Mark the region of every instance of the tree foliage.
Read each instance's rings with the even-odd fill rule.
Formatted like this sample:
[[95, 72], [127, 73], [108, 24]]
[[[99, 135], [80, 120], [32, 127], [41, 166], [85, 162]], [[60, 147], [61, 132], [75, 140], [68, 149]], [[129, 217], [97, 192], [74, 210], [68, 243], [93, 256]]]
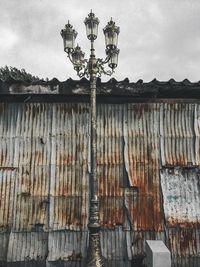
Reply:
[[11, 79], [23, 81], [29, 81], [27, 82], [37, 81], [42, 80], [36, 76], [34, 76], [31, 74], [26, 72], [25, 69], [22, 69], [20, 70], [15, 67], [11, 67], [5, 66], [0, 68], [0, 80], [5, 81], [9, 81]]

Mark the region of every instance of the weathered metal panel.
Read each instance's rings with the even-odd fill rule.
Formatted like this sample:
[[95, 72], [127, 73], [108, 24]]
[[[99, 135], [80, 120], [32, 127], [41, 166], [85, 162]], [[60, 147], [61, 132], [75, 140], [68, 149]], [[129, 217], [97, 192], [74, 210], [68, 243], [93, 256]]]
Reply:
[[184, 169], [180, 167], [175, 168], [168, 168], [161, 170], [161, 183], [164, 203], [164, 207], [167, 230], [168, 240], [169, 247], [172, 253], [174, 266], [199, 266], [194, 264], [200, 261], [197, 257], [197, 255], [200, 255], [200, 237], [199, 233], [200, 217], [200, 202], [199, 173], [199, 169], [195, 168]]
[[28, 166], [19, 166], [19, 173], [18, 178], [15, 185], [15, 204], [13, 212], [14, 217], [12, 231], [29, 231], [33, 230], [38, 227], [40, 227], [44, 230], [48, 230], [48, 207], [49, 203], [48, 194], [48, 180], [49, 178], [48, 167], [44, 166], [34, 166], [32, 169]]
[[49, 243], [48, 249], [49, 253], [48, 254], [47, 261], [53, 264], [53, 262], [55, 266], [59, 266], [59, 261], [64, 262], [69, 264], [73, 262], [75, 262], [81, 266], [85, 260], [87, 244], [87, 240], [88, 232], [82, 231], [53, 231], [49, 233], [48, 245]]
[[145, 245], [145, 241], [148, 240], [161, 240], [166, 243], [166, 236], [164, 231], [158, 231], [160, 232], [154, 231], [137, 231], [127, 230], [126, 233], [127, 251], [129, 260], [134, 259], [143, 260], [144, 258], [144, 262], [146, 261], [145, 256], [146, 258]]
[[175, 104], [169, 103], [163, 103], [160, 112], [160, 123], [161, 145], [161, 158], [163, 166], [194, 166], [197, 164], [195, 156], [195, 148], [194, 143], [195, 139], [194, 132], [194, 104], [176, 103]]
[[15, 154], [18, 161], [18, 165], [23, 165], [21, 166], [27, 165], [33, 168], [36, 166], [47, 166], [50, 164], [51, 150], [51, 123], [52, 125], [51, 118], [51, 107], [49, 103], [43, 104], [35, 103], [29, 103], [31, 104], [26, 104], [18, 106], [18, 110], [17, 125], [15, 131], [16, 135], [15, 137], [17, 144]]
[[172, 253], [172, 265], [178, 267], [183, 267], [181, 266], [188, 267], [193, 267], [200, 266], [200, 233], [199, 229], [195, 226], [191, 228], [184, 227], [186, 228], [170, 228], [168, 229], [169, 241], [169, 247]]
[[48, 234], [43, 232], [23, 232], [17, 233], [11, 232], [10, 234], [8, 247], [7, 258], [7, 262], [21, 262], [26, 261], [24, 262], [35, 261], [41, 261], [45, 262], [47, 256], [48, 250]]
[[194, 126], [195, 140], [194, 138], [195, 145], [194, 150], [195, 148], [195, 155], [196, 163], [199, 167], [200, 165], [200, 105], [196, 104], [194, 104]]
[[54, 104], [52, 108], [52, 136], [51, 165], [50, 196], [51, 194], [50, 203], [50, 228], [53, 230], [59, 230], [68, 229], [75, 230], [86, 229], [88, 212], [88, 182], [89, 178], [88, 165], [88, 145], [89, 113], [88, 104], [69, 104], [66, 103], [62, 104]]
[[[145, 255], [144, 244], [146, 239], [162, 239], [171, 249], [173, 256], [173, 266], [198, 266], [199, 244], [200, 197], [198, 168], [200, 155], [199, 128], [200, 109], [199, 104], [141, 103], [133, 104], [99, 104], [97, 110], [97, 168], [99, 180], [100, 212], [104, 255], [111, 266], [130, 266], [131, 260], [139, 262]], [[8, 251], [9, 264], [12, 265], [15, 260], [18, 265], [24, 262], [32, 267], [41, 256], [42, 265], [48, 253], [47, 266], [81, 266], [82, 260], [77, 256], [80, 251], [84, 256], [87, 243], [87, 222], [89, 197], [88, 188], [90, 158], [89, 149], [89, 105], [85, 103], [34, 103], [14, 104], [0, 103], [0, 214], [0, 221], [2, 236], [1, 248], [4, 252]], [[44, 235], [48, 240], [48, 247], [41, 245], [40, 237]], [[0, 254], [2, 261], [6, 260], [7, 255]]]
[[14, 153], [12, 152], [17, 151], [16, 150], [15, 146], [16, 134], [15, 135], [17, 124], [18, 108], [15, 104], [11, 105], [10, 105], [6, 103], [1, 103], [0, 106], [0, 166], [3, 167], [17, 167], [17, 163], [18, 163]]
[[102, 253], [103, 255], [106, 259], [111, 261], [116, 260], [121, 260], [125, 258], [126, 258], [127, 251], [125, 233], [121, 226], [119, 227], [117, 227], [113, 230], [108, 229], [106, 230], [101, 231], [101, 236], [102, 244], [101, 242]]
[[124, 202], [122, 197], [116, 197], [113, 196], [109, 197], [100, 197], [100, 221], [103, 228], [113, 228], [118, 225], [123, 225], [124, 223], [124, 212], [125, 214], [124, 206]]
[[15, 209], [14, 203], [15, 189], [15, 185], [18, 174], [18, 171], [14, 168], [4, 168], [0, 167], [0, 232], [6, 232], [11, 230], [12, 229], [13, 221], [13, 209]]
[[128, 196], [129, 201], [127, 201], [127, 211], [136, 230], [163, 230], [163, 224], [162, 201], [160, 191], [160, 184], [159, 169], [160, 165], [159, 136], [159, 118], [160, 104], [127, 104], [124, 116], [124, 137], [125, 145], [124, 154], [126, 170], [128, 175], [130, 186], [136, 189], [137, 193], [134, 197]]
[[163, 169], [161, 172], [161, 181], [163, 196], [164, 204], [165, 218], [169, 227], [176, 227], [174, 226], [183, 227], [192, 227], [195, 225], [200, 224], [200, 199], [199, 176], [199, 169], [186, 169], [176, 168], [174, 169]]
[[[5, 207], [0, 211], [4, 212], [9, 209], [9, 211], [12, 215], [12, 230], [17, 231], [21, 230], [25, 231], [29, 231], [39, 224], [43, 225], [47, 228], [47, 219], [48, 189], [49, 173], [48, 166], [50, 162], [50, 158], [49, 131], [51, 123], [48, 119], [49, 115], [48, 104], [25, 104], [21, 105], [11, 104], [1, 104], [0, 122], [1, 136], [2, 142], [0, 142], [0, 158], [1, 170], [13, 171], [17, 170], [18, 175], [14, 184], [8, 181], [8, 177], [1, 180], [2, 181], [6, 179], [7, 192], [6, 197], [12, 197], [7, 208]], [[14, 205], [10, 208], [8, 207], [12, 204]]]
[[123, 225], [124, 220], [123, 197], [124, 185], [123, 176], [124, 170], [123, 147], [123, 119], [124, 105], [109, 105], [103, 104], [97, 107], [97, 174], [99, 178], [99, 185], [100, 207], [100, 222], [103, 227], [108, 228], [112, 228], [118, 225]]
[[9, 237], [10, 234], [7, 232], [3, 233], [0, 233], [0, 264], [4, 266], [6, 264], [7, 258], [7, 251], [8, 247]]
[[97, 146], [97, 162], [99, 166], [105, 164], [110, 165], [114, 165], [123, 164], [123, 153], [121, 153], [123, 150], [123, 123], [124, 109], [124, 105], [112, 104], [108, 105], [106, 104], [102, 104], [97, 106], [97, 141], [98, 139]]
[[[0, 152], [1, 158], [1, 167], [6, 168], [16, 166], [19, 170], [19, 178], [16, 185], [15, 199], [16, 203], [14, 226], [13, 230], [18, 231], [32, 230], [37, 224], [44, 225], [44, 229], [48, 229], [48, 224], [49, 194], [56, 197], [50, 210], [56, 217], [56, 221], [53, 223], [54, 217], [50, 216], [52, 221], [50, 223], [53, 229], [64, 229], [68, 228], [73, 229], [82, 227], [86, 227], [88, 195], [86, 193], [88, 190], [88, 172], [87, 168], [88, 162], [88, 104], [54, 104], [53, 106], [47, 103], [43, 104], [39, 103], [30, 103], [21, 105], [11, 104], [1, 104], [1, 114], [0, 118], [1, 126], [1, 136], [4, 142], [1, 142]], [[78, 212], [74, 212], [77, 205], [82, 209]], [[67, 197], [67, 204], [62, 201], [63, 197]], [[59, 206], [63, 203], [63, 207]]]

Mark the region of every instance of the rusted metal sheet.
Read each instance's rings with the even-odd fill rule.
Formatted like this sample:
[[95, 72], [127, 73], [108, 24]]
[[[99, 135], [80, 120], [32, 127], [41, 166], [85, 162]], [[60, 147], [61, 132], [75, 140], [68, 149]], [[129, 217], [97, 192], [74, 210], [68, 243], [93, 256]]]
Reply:
[[17, 179], [18, 173], [19, 172], [15, 169], [10, 168], [2, 169], [0, 166], [0, 232], [6, 232], [11, 230], [12, 228], [14, 218], [13, 217], [13, 211], [15, 208], [14, 202], [15, 190], [15, 184]]
[[19, 169], [18, 179], [16, 180], [15, 189], [14, 207], [13, 214], [14, 217], [12, 231], [29, 231], [33, 230], [39, 226], [44, 230], [48, 230], [48, 208], [49, 204], [48, 195], [48, 180], [49, 174], [47, 166], [34, 166], [32, 169], [28, 166], [20, 166]]
[[103, 228], [108, 228], [108, 229], [116, 227], [118, 225], [123, 225], [124, 223], [124, 212], [125, 214], [124, 206], [124, 202], [122, 197], [113, 196], [111, 197], [100, 197], [100, 221]]
[[8, 247], [9, 237], [10, 234], [7, 232], [2, 233], [1, 231], [0, 236], [0, 264], [2, 264], [2, 266], [6, 266], [7, 256], [7, 251]]
[[195, 154], [195, 148], [194, 143], [195, 139], [194, 126], [194, 104], [177, 103], [173, 104], [166, 103], [162, 105], [160, 112], [160, 124], [161, 146], [161, 158], [163, 166], [193, 166], [197, 165]]
[[[88, 172], [87, 168], [88, 164], [88, 104], [57, 104], [53, 105], [47, 104], [33, 103], [31, 104], [1, 104], [0, 128], [2, 133], [0, 135], [3, 140], [0, 145], [0, 156], [1, 168], [6, 169], [11, 168], [16, 168], [19, 173], [15, 186], [15, 191], [11, 195], [15, 204], [14, 211], [10, 210], [14, 215], [13, 231], [30, 231], [34, 229], [35, 225], [43, 225], [43, 229], [46, 230], [50, 227], [53, 229], [79, 229], [86, 226], [87, 221], [88, 197]], [[6, 192], [10, 192], [9, 184], [5, 183], [7, 187]], [[81, 207], [78, 213], [75, 207]], [[54, 201], [51, 200], [55, 197]]]
[[15, 139], [16, 133], [15, 135], [18, 112], [18, 108], [15, 104], [11, 105], [9, 105], [5, 103], [1, 103], [0, 106], [0, 140], [1, 138], [0, 147], [0, 166], [3, 167], [17, 167], [17, 163], [18, 163], [14, 153], [13, 152], [15, 149]]
[[52, 133], [51, 154], [51, 167], [50, 171], [51, 175], [50, 182], [50, 228], [53, 230], [62, 230], [67, 229], [75, 230], [86, 229], [87, 225], [88, 207], [88, 191], [89, 193], [88, 184], [89, 177], [88, 166], [88, 150], [89, 152], [88, 143], [88, 137], [89, 113], [88, 104], [64, 104], [54, 104], [52, 108], [52, 128], [51, 135]]
[[98, 139], [97, 148], [97, 165], [118, 165], [123, 164], [123, 133], [123, 123], [124, 109], [124, 105], [111, 104], [109, 105], [105, 104], [97, 105], [97, 141]]
[[78, 266], [82, 266], [86, 256], [87, 242], [87, 238], [88, 232], [86, 231], [53, 231], [49, 233], [49, 237], [48, 241], [49, 247], [48, 246], [49, 251], [47, 259], [48, 262], [54, 266], [59, 266], [59, 262], [65, 262], [65, 264], [68, 262], [72, 264], [72, 262], [77, 262]]
[[11, 232], [9, 238], [8, 250], [7, 255], [7, 262], [15, 262], [17, 266], [18, 261], [19, 262], [27, 261], [35, 261], [42, 262], [43, 260], [43, 265], [45, 264], [46, 256], [47, 258], [48, 248], [48, 234], [43, 232], [21, 232], [17, 233]]
[[198, 256], [200, 252], [199, 224], [200, 226], [200, 203], [199, 176], [199, 168], [194, 168], [184, 169], [180, 167], [174, 168], [166, 168], [161, 170], [161, 182], [164, 204], [165, 217], [167, 230], [168, 241], [169, 247], [172, 253], [174, 266], [199, 266], [200, 259], [196, 256]]
[[200, 166], [200, 105], [196, 104], [192, 105], [194, 106], [194, 128], [195, 140], [194, 138], [195, 144], [195, 148], [194, 146], [195, 153], [196, 165], [199, 166]]
[[[199, 104], [141, 103], [131, 103], [129, 104], [99, 104], [97, 110], [97, 168], [99, 180], [100, 212], [100, 219], [102, 228], [103, 252], [111, 266], [130, 266], [131, 260], [140, 261], [145, 255], [144, 243], [146, 239], [162, 239], [172, 251], [173, 257], [173, 266], [195, 266], [200, 251], [199, 246], [200, 195], [199, 188], [199, 173], [200, 144], [199, 140], [200, 132], [199, 122], [200, 112]], [[36, 260], [38, 255], [44, 262], [46, 256], [49, 266], [61, 266], [64, 262], [66, 266], [81, 266], [87, 243], [87, 229], [89, 196], [88, 183], [90, 170], [89, 139], [89, 103], [0, 103], [0, 208], [1, 240], [2, 251], [7, 252], [6, 257], [0, 254], [2, 261], [16, 262]], [[49, 242], [43, 246], [40, 241], [43, 235]], [[123, 251], [119, 248], [123, 243]], [[22, 249], [22, 254], [18, 255]]]
[[127, 104], [124, 116], [124, 135], [125, 147], [124, 151], [125, 165], [129, 180], [130, 187], [135, 187], [138, 193], [134, 197], [130, 195], [127, 197], [129, 201], [127, 201], [127, 211], [136, 230], [149, 230], [153, 231], [157, 230], [159, 231], [163, 229], [163, 224], [162, 201], [160, 191], [160, 179], [159, 175], [160, 161], [159, 157], [160, 153], [159, 148], [159, 118], [160, 104]]
[[128, 262], [127, 255], [126, 233], [123, 231], [122, 227], [116, 227], [115, 230], [105, 230], [101, 231], [101, 238], [102, 242], [101, 243], [102, 253], [104, 257], [108, 260], [109, 264], [109, 266], [127, 266]]
[[169, 227], [174, 227], [176, 226], [185, 228], [186, 227], [192, 227], [197, 224], [200, 225], [200, 199], [199, 176], [199, 169], [188, 169], [176, 168], [174, 169], [163, 169], [161, 172], [161, 181], [164, 203], [165, 218]]
[[166, 236], [164, 231], [158, 231], [160, 232], [154, 231], [131, 231], [130, 229], [126, 231], [126, 233], [127, 251], [129, 260], [133, 259], [137, 260], [138, 258], [138, 261], [144, 259], [144, 264], [146, 260], [145, 244], [146, 240], [164, 240], [162, 241], [166, 243]]
[[184, 227], [186, 228], [169, 228], [168, 231], [169, 249], [171, 250], [172, 254], [172, 266], [182, 267], [183, 266], [191, 266], [197, 267], [195, 266], [200, 266], [200, 259], [199, 255], [200, 251], [200, 233], [199, 229], [195, 226], [191, 228]]
[[97, 172], [99, 179], [100, 212], [100, 222], [103, 228], [113, 228], [117, 225], [123, 225], [124, 218], [123, 199], [124, 184], [123, 177], [124, 168], [123, 149], [123, 114], [124, 106], [116, 105], [109, 105], [103, 104], [97, 107]]
[[[48, 112], [48, 104], [45, 106], [44, 104], [29, 104], [25, 105], [6, 104], [1, 103], [0, 111], [0, 137], [2, 138], [2, 142], [0, 142], [0, 161], [1, 167], [17, 167], [27, 165], [32, 167], [36, 165], [48, 165], [50, 162], [49, 154], [50, 156], [49, 134], [50, 132], [49, 127], [51, 126], [50, 115]], [[44, 109], [46, 107], [46, 112]]]

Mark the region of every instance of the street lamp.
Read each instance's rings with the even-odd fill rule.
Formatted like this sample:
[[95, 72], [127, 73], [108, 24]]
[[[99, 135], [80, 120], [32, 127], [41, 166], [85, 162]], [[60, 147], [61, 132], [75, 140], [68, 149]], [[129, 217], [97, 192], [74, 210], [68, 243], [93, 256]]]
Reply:
[[[97, 140], [96, 123], [96, 85], [97, 77], [101, 77], [102, 74], [108, 75], [112, 75], [118, 64], [118, 58], [119, 50], [117, 47], [119, 29], [111, 19], [103, 30], [105, 36], [106, 52], [106, 56], [105, 60], [98, 58], [96, 60], [94, 45], [94, 41], [97, 37], [99, 20], [92, 11], [91, 11], [84, 21], [86, 28], [87, 37], [91, 43], [90, 56], [88, 60], [84, 58], [85, 54], [81, 50], [80, 46], [74, 46], [74, 44], [77, 34], [70, 23], [66, 24], [64, 29], [60, 31], [64, 44], [64, 50], [72, 63], [77, 74], [80, 78], [84, 76], [88, 77], [90, 80], [90, 96], [91, 118], [90, 126], [91, 134], [90, 133], [91, 142], [90, 153], [91, 157], [90, 190], [90, 204], [88, 228], [89, 232], [89, 245], [87, 255], [87, 261], [86, 266], [91, 267], [99, 267], [104, 266], [104, 260], [101, 252], [100, 239], [99, 207], [98, 187], [96, 153], [97, 154], [96, 144]], [[110, 70], [105, 70], [104, 66], [107, 62]]]

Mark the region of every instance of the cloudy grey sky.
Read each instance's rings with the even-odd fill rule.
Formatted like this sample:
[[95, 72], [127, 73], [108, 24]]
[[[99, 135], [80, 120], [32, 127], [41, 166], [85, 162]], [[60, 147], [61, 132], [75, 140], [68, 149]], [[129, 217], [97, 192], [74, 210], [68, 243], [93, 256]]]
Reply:
[[119, 61], [119, 65], [114, 76], [118, 80], [122, 80], [127, 77], [132, 81], [136, 81], [139, 79], [146, 81], [150, 81], [154, 78], [164, 81], [173, 78], [180, 81], [186, 78], [192, 81], [200, 81], [200, 0], [101, 0], [97, 1], [93, 0], [59, 0], [55, 1], [51, 0], [0, 0], [0, 8], [1, 12], [0, 21], [0, 66], [8, 65], [26, 69], [26, 71], [43, 78], [51, 78], [56, 77], [61, 80], [65, 80], [70, 77], [77, 80], [76, 75], [63, 50], [63, 45], [60, 32], [69, 19], [73, 26], [78, 31], [77, 42], [83, 49], [87, 56], [89, 51], [89, 42], [86, 38], [84, 20], [91, 8], [100, 20], [98, 40], [95, 41], [97, 57], [104, 57], [105, 44], [102, 29], [107, 23], [111, 16], [116, 23], [120, 27], [119, 46], [120, 50]]

